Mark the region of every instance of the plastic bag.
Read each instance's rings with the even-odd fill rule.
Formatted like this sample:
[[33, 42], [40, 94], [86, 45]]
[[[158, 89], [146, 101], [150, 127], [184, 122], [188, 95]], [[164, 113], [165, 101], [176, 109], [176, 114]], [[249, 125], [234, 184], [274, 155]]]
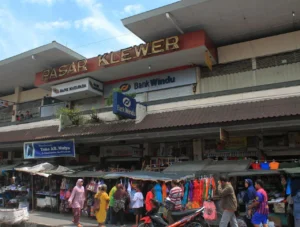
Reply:
[[204, 201], [204, 208], [205, 206], [204, 214], [203, 216], [205, 220], [207, 220], [212, 221], [217, 219], [217, 212], [216, 207], [214, 203], [215, 202], [209, 201]]

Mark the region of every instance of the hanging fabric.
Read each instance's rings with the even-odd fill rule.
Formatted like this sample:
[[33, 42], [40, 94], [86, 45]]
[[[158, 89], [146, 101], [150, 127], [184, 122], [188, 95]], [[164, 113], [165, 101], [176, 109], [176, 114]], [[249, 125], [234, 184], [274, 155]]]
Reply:
[[202, 183], [198, 180], [194, 180], [193, 184], [194, 184], [193, 198], [192, 207], [193, 208], [195, 209], [200, 208], [200, 204], [199, 203], [201, 199], [201, 188], [200, 183]]
[[162, 192], [162, 188], [160, 184], [158, 182], [154, 187], [156, 200], [160, 202], [163, 202]]
[[186, 182], [184, 188], [184, 194], [182, 204], [184, 208], [187, 204], [188, 202], [189, 185], [189, 182]]
[[193, 200], [193, 194], [194, 188], [193, 181], [190, 181], [189, 188], [189, 201], [192, 202]]
[[162, 184], [162, 194], [163, 200], [164, 202], [167, 197], [167, 189], [168, 191], [167, 186], [165, 182]]

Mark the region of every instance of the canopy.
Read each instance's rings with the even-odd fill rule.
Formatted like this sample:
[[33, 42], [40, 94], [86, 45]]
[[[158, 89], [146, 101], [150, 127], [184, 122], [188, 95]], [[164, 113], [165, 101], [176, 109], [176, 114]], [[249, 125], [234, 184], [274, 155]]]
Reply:
[[287, 168], [281, 169], [288, 174], [292, 175], [293, 176], [300, 176], [300, 167], [295, 167], [297, 168]]
[[13, 171], [16, 167], [21, 165], [23, 163], [15, 163], [17, 164], [5, 165], [0, 165], [0, 175], [4, 173], [6, 171]]
[[103, 176], [107, 173], [100, 171], [79, 171], [81, 172], [73, 173], [69, 173], [63, 174], [63, 176], [71, 178], [85, 178], [89, 177], [96, 178], [103, 178]]
[[194, 175], [180, 174], [160, 173], [160, 172], [140, 171], [134, 171], [132, 172], [123, 172], [109, 173], [104, 176], [105, 179], [116, 179], [124, 177], [133, 179], [137, 180], [152, 181], [165, 181], [179, 180], [183, 180], [194, 177]]
[[176, 173], [194, 173], [202, 170], [213, 161], [211, 160], [205, 160], [203, 161], [190, 161], [178, 163], [176, 163], [166, 168], [163, 172], [166, 173], [171, 173], [169, 172]]
[[209, 164], [210, 165], [205, 166], [202, 170], [203, 173], [209, 173], [207, 174], [214, 173], [226, 173], [237, 172], [246, 171], [249, 169], [251, 162], [251, 160], [230, 160], [226, 161], [214, 161]]
[[229, 177], [238, 176], [248, 176], [265, 175], [271, 175], [275, 174], [276, 175], [280, 175], [280, 172], [276, 170], [250, 170], [246, 171], [232, 172], [228, 174]]
[[72, 170], [67, 167], [62, 166], [58, 166], [55, 170], [55, 168], [50, 170], [46, 170], [45, 173], [55, 175], [61, 175], [70, 174], [74, 173], [74, 170]]
[[279, 168], [282, 169], [293, 168], [300, 167], [300, 164], [299, 163], [291, 162], [282, 162], [281, 164], [280, 162]]
[[29, 167], [15, 168], [16, 171], [26, 172], [34, 175], [38, 175], [46, 177], [50, 176], [48, 175], [51, 175], [44, 172], [50, 171], [55, 169], [55, 168], [52, 164], [48, 163], [41, 163], [43, 164], [39, 164], [32, 167]]

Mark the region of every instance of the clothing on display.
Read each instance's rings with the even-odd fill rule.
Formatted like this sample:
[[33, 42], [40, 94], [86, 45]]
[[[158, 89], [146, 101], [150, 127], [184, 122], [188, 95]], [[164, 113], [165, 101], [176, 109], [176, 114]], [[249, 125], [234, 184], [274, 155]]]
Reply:
[[154, 186], [156, 200], [160, 201], [158, 202], [163, 202], [162, 189], [161, 185], [158, 183]]
[[163, 183], [162, 186], [162, 194], [163, 200], [164, 202], [167, 197], [167, 189], [168, 191], [166, 183]]
[[273, 170], [277, 170], [278, 169], [280, 164], [278, 163], [280, 162], [276, 162], [274, 159], [269, 165], [270, 169]]

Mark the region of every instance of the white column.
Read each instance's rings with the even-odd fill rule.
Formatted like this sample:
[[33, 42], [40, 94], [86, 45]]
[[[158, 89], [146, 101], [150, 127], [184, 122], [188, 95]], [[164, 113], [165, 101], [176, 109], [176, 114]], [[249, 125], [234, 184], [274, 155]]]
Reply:
[[13, 106], [13, 110], [14, 114], [12, 116], [12, 122], [15, 122], [16, 120], [17, 110], [17, 106], [20, 101], [21, 95], [22, 90], [23, 92], [23, 88], [19, 86], [15, 88], [14, 99], [15, 104]]
[[195, 94], [200, 94], [201, 92], [201, 71], [200, 67], [196, 67], [196, 79], [197, 83], [196, 86], [196, 90]]
[[194, 159], [195, 161], [199, 160], [203, 160], [203, 143], [201, 138], [197, 139], [194, 139], [193, 142], [193, 149]]

